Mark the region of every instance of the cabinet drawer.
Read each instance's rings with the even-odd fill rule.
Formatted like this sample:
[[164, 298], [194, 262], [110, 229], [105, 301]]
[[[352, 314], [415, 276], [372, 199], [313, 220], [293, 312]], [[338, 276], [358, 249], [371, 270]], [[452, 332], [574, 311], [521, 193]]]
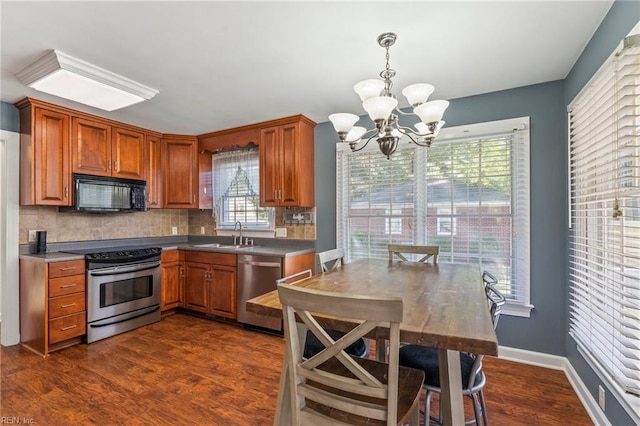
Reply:
[[76, 275], [72, 276], [50, 279], [48, 284], [49, 286], [49, 297], [54, 297], [66, 295], [74, 293], [82, 292], [84, 295], [85, 287], [85, 275]]
[[86, 334], [86, 318], [85, 311], [79, 313], [63, 317], [49, 321], [49, 344], [55, 343]]
[[51, 319], [85, 311], [85, 292], [53, 298], [49, 299], [48, 306], [49, 304], [49, 318]]
[[224, 253], [208, 252], [186, 251], [185, 254], [185, 261], [190, 262], [195, 262], [212, 264], [217, 265], [236, 266], [237, 255], [235, 254]]
[[180, 254], [178, 250], [170, 250], [168, 251], [163, 251], [161, 254], [161, 262], [170, 262], [179, 261], [180, 259]]
[[54, 278], [73, 275], [85, 273], [85, 264], [84, 260], [76, 260], [72, 261], [57, 262], [49, 263], [49, 278]]

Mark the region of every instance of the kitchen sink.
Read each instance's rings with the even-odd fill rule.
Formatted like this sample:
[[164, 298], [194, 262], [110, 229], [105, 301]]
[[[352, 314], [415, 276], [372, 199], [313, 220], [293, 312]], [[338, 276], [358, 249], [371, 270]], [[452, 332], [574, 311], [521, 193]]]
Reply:
[[215, 248], [236, 249], [249, 249], [257, 247], [261, 247], [259, 246], [235, 245], [229, 245], [217, 243], [207, 243], [205, 244], [193, 244], [192, 247], [205, 248]]

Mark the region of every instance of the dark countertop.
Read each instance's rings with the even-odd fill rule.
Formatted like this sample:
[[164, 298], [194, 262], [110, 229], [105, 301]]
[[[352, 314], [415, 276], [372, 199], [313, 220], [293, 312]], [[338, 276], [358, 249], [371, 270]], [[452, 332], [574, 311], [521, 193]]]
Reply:
[[[107, 251], [114, 248], [135, 247], [160, 247], [164, 250], [181, 249], [179, 250], [217, 252], [282, 257], [288, 257], [315, 252], [315, 240], [305, 240], [258, 238], [254, 239], [254, 246], [232, 246], [232, 240], [228, 237], [188, 237], [147, 238], [73, 242], [65, 243], [53, 243], [48, 245], [48, 252], [44, 254], [34, 254], [29, 252], [33, 250], [34, 244], [20, 246], [20, 258], [48, 263], [53, 262], [83, 259], [83, 255], [69, 253], [65, 251], [93, 249]], [[226, 245], [225, 247], [216, 247], [217, 244]]]

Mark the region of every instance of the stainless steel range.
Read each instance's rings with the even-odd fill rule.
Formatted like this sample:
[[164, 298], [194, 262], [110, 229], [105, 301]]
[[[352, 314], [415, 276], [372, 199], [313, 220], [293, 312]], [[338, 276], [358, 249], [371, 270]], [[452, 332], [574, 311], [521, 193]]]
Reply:
[[146, 325], [160, 320], [160, 260], [161, 248], [123, 248], [100, 252], [92, 251], [74, 251], [85, 255], [87, 263], [87, 343], [89, 343]]

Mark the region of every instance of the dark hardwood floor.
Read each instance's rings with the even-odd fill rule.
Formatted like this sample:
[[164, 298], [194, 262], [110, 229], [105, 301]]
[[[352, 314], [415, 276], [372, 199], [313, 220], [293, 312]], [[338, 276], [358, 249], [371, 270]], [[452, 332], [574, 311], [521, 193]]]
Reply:
[[[180, 314], [165, 318], [157, 323], [89, 345], [71, 347], [42, 358], [18, 346], [0, 348], [0, 414], [1, 418], [19, 418], [22, 424], [29, 420], [38, 425], [243, 425], [271, 425], [274, 416], [284, 345], [282, 338], [246, 330], [233, 325]], [[588, 425], [593, 424], [562, 372], [490, 358], [485, 363], [487, 378], [486, 396], [489, 420], [492, 425]], [[465, 402], [469, 416], [472, 406]]]

